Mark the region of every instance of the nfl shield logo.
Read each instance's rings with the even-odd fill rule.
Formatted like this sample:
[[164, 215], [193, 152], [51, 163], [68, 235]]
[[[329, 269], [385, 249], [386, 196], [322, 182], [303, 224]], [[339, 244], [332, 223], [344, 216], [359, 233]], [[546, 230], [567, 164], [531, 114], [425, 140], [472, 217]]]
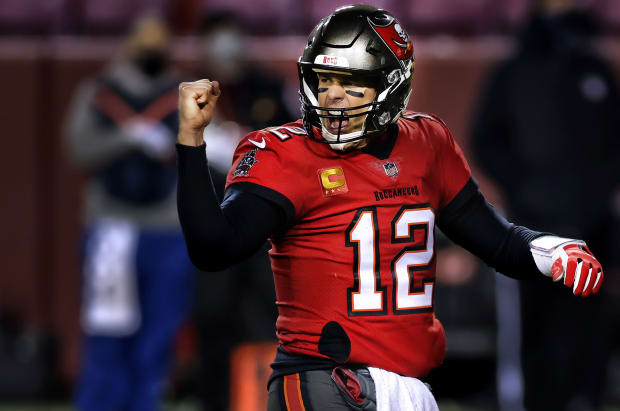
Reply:
[[394, 177], [398, 175], [399, 171], [395, 163], [393, 162], [388, 162], [384, 164], [383, 165], [384, 170], [386, 174], [386, 175], [390, 177]]

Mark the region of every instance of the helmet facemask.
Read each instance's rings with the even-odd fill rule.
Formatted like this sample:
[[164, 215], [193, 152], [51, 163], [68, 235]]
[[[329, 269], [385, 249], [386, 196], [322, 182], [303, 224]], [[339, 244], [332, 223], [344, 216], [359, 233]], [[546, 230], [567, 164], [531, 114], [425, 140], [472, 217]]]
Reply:
[[[388, 125], [396, 122], [406, 107], [411, 93], [411, 77], [413, 69], [411, 60], [405, 70], [395, 69], [387, 73], [380, 71], [369, 74], [360, 70], [337, 68], [327, 70], [325, 66], [298, 61], [298, 66], [300, 82], [300, 97], [304, 126], [311, 138], [331, 145], [333, 149], [342, 150], [349, 143], [360, 140], [375, 137], [384, 133]], [[321, 106], [319, 102], [319, 93], [318, 76], [320, 72], [335, 73], [351, 76], [352, 80], [364, 84], [366, 88], [373, 88], [376, 93], [373, 101], [364, 104], [348, 107], [340, 108]], [[361, 125], [346, 133], [346, 129], [350, 124], [359, 122], [358, 118], [363, 118]], [[321, 137], [315, 135], [315, 129], [320, 130]], [[394, 100], [400, 100], [401, 104], [394, 105]]]
[[[378, 80], [376, 76], [362, 76], [356, 73], [340, 70], [330, 70], [300, 63], [299, 67], [301, 80], [300, 89], [302, 108], [306, 128], [312, 131], [311, 137], [316, 139], [313, 128], [320, 130], [323, 142], [331, 144], [334, 149], [342, 150], [345, 144], [366, 138], [380, 130], [373, 129], [372, 122], [368, 121], [377, 111], [380, 105], [376, 100], [376, 91]], [[362, 98], [370, 92], [374, 93], [374, 98], [370, 101], [347, 107], [336, 107], [330, 104], [320, 105], [321, 93], [328, 93], [328, 88], [322, 86], [332, 81], [324, 80], [324, 84], [319, 84], [320, 78], [329, 79], [338, 79], [345, 94], [349, 95], [346, 99]]]

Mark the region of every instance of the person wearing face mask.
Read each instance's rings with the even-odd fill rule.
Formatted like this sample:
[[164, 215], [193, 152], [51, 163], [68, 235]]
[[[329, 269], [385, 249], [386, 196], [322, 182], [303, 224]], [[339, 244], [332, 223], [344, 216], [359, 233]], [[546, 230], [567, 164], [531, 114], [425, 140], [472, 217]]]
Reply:
[[85, 242], [83, 248], [83, 297], [81, 319], [84, 336], [82, 364], [75, 399], [79, 410], [157, 410], [171, 361], [173, 339], [186, 316], [191, 298], [192, 273], [180, 230], [175, 201], [177, 176], [174, 153], [174, 143], [178, 124], [177, 94], [178, 77], [172, 71], [169, 60], [170, 37], [165, 24], [157, 17], [147, 16], [136, 21], [124, 45], [121, 57], [113, 62], [98, 76], [85, 82], [76, 93], [67, 121], [66, 134], [69, 154], [74, 163], [89, 174], [84, 193]]
[[199, 32], [203, 61], [200, 77], [218, 78], [221, 82], [230, 92], [230, 96], [223, 97], [218, 107], [219, 116], [227, 120], [236, 122], [249, 129], [260, 129], [275, 124], [285, 123], [292, 120], [293, 116], [288, 110], [283, 97], [283, 89], [282, 82], [255, 63], [251, 62], [250, 47], [245, 26], [242, 18], [232, 12], [223, 11], [206, 15], [201, 24]]
[[[619, 265], [617, 242], [612, 239], [618, 229], [618, 219], [614, 217], [613, 194], [620, 186], [620, 147], [617, 136], [617, 120], [620, 116], [620, 93], [612, 68], [606, 59], [598, 54], [592, 39], [596, 26], [593, 17], [571, 0], [538, 0], [531, 17], [520, 33], [514, 55], [498, 64], [490, 74], [473, 122], [472, 133], [473, 148], [479, 164], [502, 189], [510, 216], [529, 225], [583, 239], [596, 250], [601, 262], [613, 272]], [[571, 294], [547, 284], [518, 283], [521, 309], [514, 308], [517, 320], [521, 314], [521, 357], [525, 409], [531, 410], [596, 410], [602, 405], [608, 354], [614, 328], [611, 321], [611, 290], [618, 289], [618, 276], [611, 275], [605, 292], [586, 300], [574, 299]], [[514, 325], [503, 322], [505, 327], [514, 330]]]
[[[292, 120], [283, 98], [283, 86], [276, 76], [251, 61], [250, 48], [245, 27], [241, 18], [233, 12], [221, 11], [209, 13], [201, 22], [198, 34], [201, 56], [199, 77], [217, 77], [226, 88], [227, 92], [219, 102], [211, 127], [205, 129], [205, 140], [209, 141], [209, 152], [210, 164], [215, 166], [220, 173], [211, 173], [214, 186], [223, 193], [225, 184], [225, 175], [229, 170], [236, 143], [251, 129], [260, 129], [276, 124], [286, 123]], [[273, 304], [275, 297], [271, 270], [264, 246], [248, 260], [215, 275], [196, 277], [196, 298], [193, 313], [198, 332], [198, 341], [200, 345], [200, 396], [206, 409], [223, 410], [228, 408], [230, 360], [231, 351], [241, 342], [274, 341], [273, 330], [277, 313]]]

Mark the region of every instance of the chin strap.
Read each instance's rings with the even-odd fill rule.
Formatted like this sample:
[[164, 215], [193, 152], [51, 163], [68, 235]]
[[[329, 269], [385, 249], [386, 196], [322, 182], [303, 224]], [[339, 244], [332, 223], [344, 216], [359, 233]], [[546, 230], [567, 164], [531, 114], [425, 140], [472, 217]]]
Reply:
[[[344, 151], [348, 145], [357, 141], [357, 140], [353, 141], [346, 141], [341, 143], [331, 144], [330, 143], [330, 147], [334, 150], [340, 151]], [[338, 141], [338, 136], [331, 133], [322, 125], [322, 136], [328, 141]], [[350, 133], [340, 135], [340, 139], [351, 139], [359, 137], [364, 134], [364, 129], [358, 131]]]

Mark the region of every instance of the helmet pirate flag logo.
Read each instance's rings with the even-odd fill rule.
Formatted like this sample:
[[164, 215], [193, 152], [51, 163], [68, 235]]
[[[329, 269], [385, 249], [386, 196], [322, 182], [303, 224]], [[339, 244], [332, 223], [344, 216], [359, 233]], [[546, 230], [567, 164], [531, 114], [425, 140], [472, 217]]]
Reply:
[[404, 29], [402, 27], [393, 17], [387, 25], [382, 25], [378, 19], [373, 19], [369, 18], [372, 27], [399, 60], [405, 60], [413, 57], [413, 45]]

